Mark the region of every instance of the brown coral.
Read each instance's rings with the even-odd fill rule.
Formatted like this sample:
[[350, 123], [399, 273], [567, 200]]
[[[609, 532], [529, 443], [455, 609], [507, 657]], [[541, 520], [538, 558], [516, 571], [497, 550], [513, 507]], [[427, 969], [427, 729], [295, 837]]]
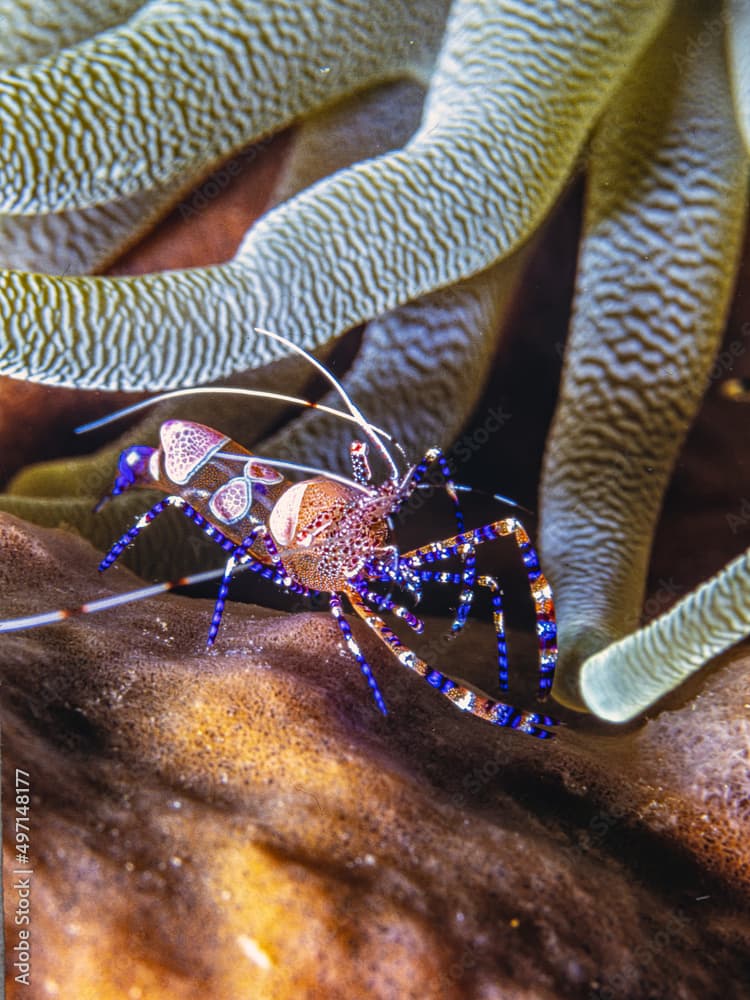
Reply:
[[[17, 944], [13, 809], [14, 768], [28, 772], [31, 786], [31, 992], [9, 980], [9, 996], [124, 998], [418, 998], [699, 997], [738, 996], [748, 944], [744, 896], [747, 886], [748, 720], [742, 697], [742, 659], [714, 674], [697, 700], [665, 711], [638, 733], [564, 733], [550, 746], [463, 717], [360, 633], [390, 703], [390, 718], [381, 719], [330, 618], [314, 614], [275, 614], [232, 604], [215, 654], [204, 651], [210, 604], [172, 596], [2, 639], [7, 947]], [[4, 515], [0, 529], [2, 588], [8, 615], [41, 610], [135, 585], [125, 569], [97, 580], [95, 551], [73, 536], [31, 527]], [[477, 663], [484, 632], [464, 644], [461, 660]]]

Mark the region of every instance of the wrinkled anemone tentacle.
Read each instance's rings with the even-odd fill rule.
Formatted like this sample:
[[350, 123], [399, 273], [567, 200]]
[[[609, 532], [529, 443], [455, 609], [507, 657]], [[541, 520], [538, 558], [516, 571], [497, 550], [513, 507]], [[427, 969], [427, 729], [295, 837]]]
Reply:
[[587, 660], [581, 674], [581, 692], [587, 706], [600, 717], [617, 722], [626, 721], [641, 713], [699, 669], [711, 658], [723, 652], [750, 633], [750, 549], [645, 628], [612, 645]]
[[561, 642], [556, 697], [573, 706], [582, 707], [577, 685], [581, 664], [588, 656], [633, 631], [639, 622], [652, 539], [665, 488], [690, 422], [700, 402], [721, 337], [741, 245], [748, 162], [734, 122], [721, 36], [713, 33], [692, 57], [689, 43], [702, 24], [679, 6], [674, 20], [640, 62], [600, 126], [592, 148], [575, 305], [559, 403], [547, 445], [542, 490], [541, 553], [555, 593]]
[[[296, 401], [287, 394], [307, 374], [308, 366], [291, 357], [278, 365], [240, 376], [242, 388], [176, 390], [174, 401], [145, 418], [119, 441], [86, 458], [41, 463], [23, 470], [10, 485], [12, 493], [46, 497], [73, 495], [100, 496], [111, 477], [111, 469], [122, 448], [133, 440], [152, 441], [162, 419], [184, 415], [184, 402], [179, 393], [196, 392], [189, 405], [193, 419], [226, 429], [232, 438], [251, 446], [262, 440], [269, 422], [284, 411], [275, 407], [260, 407], [239, 395], [259, 392], [246, 386], [252, 378], [257, 384], [284, 386], [286, 402]], [[362, 156], [404, 145], [419, 123], [424, 89], [403, 81], [384, 86], [322, 112], [298, 127], [271, 198], [277, 203]], [[473, 383], [469, 392], [459, 379], [451, 403], [451, 374], [464, 371], [478, 383], [474, 342], [482, 331], [473, 327], [473, 310], [466, 318], [466, 349], [459, 329], [453, 336], [453, 321], [458, 320], [453, 309], [440, 344], [425, 353], [424, 344], [440, 335], [444, 320], [437, 310], [430, 313], [438, 329], [416, 331], [415, 344], [395, 331], [390, 343], [368, 350], [369, 328], [353, 367], [376, 376], [386, 358], [378, 353], [380, 347], [390, 353], [386, 373], [388, 392], [381, 383], [368, 395], [358, 381], [353, 394], [369, 417], [379, 411], [391, 426], [399, 426], [414, 414], [413, 397], [420, 388], [420, 405], [431, 411], [432, 389], [430, 380], [425, 378], [425, 362], [429, 359], [439, 381], [437, 421], [449, 430], [451, 421], [463, 423], [472, 405], [476, 387]], [[344, 430], [337, 399], [332, 399], [336, 413], [329, 425], [324, 404], [313, 404], [316, 413], [306, 432], [285, 451], [274, 442], [270, 453], [291, 459], [306, 455], [316, 465], [336, 472], [350, 472], [346, 454], [351, 437], [351, 425]], [[0, 506], [33, 520], [47, 514], [48, 501], [40, 501], [39, 507], [25, 500], [21, 511], [12, 498], [0, 498]], [[169, 550], [160, 546], [151, 560], [163, 559], [159, 576], [174, 574]], [[130, 563], [140, 566], [152, 544], [149, 535]], [[66, 521], [80, 525], [87, 537], [87, 522], [66, 513]], [[131, 413], [154, 404], [148, 400], [122, 413]], [[294, 439], [298, 417], [287, 430]], [[433, 442], [428, 420], [423, 427]], [[116, 414], [92, 424], [99, 427]], [[417, 428], [417, 423], [409, 419], [408, 428]], [[355, 419], [348, 413], [345, 418], [350, 425]]]
[[[402, 444], [407, 455], [418, 456], [436, 444], [446, 449], [461, 431], [478, 402], [490, 369], [491, 361], [527, 255], [523, 251], [468, 280], [410, 302], [367, 324], [358, 354], [341, 382], [371, 421], [387, 425], [394, 438]], [[305, 454], [341, 472], [347, 463], [348, 430], [332, 418], [310, 412], [271, 436], [263, 447], [268, 451], [286, 456]], [[330, 406], [335, 402], [332, 393], [321, 400]]]
[[[371, 422], [387, 424], [408, 455], [420, 455], [435, 444], [446, 447], [462, 429], [477, 402], [489, 371], [491, 360], [526, 255], [523, 251], [466, 281], [419, 298], [367, 323], [359, 351], [341, 382]], [[297, 130], [274, 197], [277, 203], [357, 159], [379, 154], [387, 142], [394, 147], [405, 145], [419, 125], [424, 93], [414, 85], [401, 81], [318, 114]], [[344, 471], [349, 442], [348, 429], [319, 413], [302, 416], [271, 437], [265, 450], [287, 457], [305, 454], [332, 469]], [[414, 420], [415, 404], [419, 407], [419, 420]], [[335, 404], [333, 393], [325, 401]]]
[[[58, 383], [105, 388], [160, 388], [209, 381], [276, 356], [236, 318], [283, 332], [301, 346], [314, 346], [347, 328], [417, 296], [470, 275], [511, 252], [538, 224], [564, 183], [593, 116], [598, 113], [625, 70], [663, 18], [669, 3], [635, 0], [614, 6], [601, 0], [587, 4], [575, 24], [562, 8], [543, 21], [527, 21], [513, 2], [491, 8], [477, 0], [458, 0], [453, 9], [430, 89], [423, 126], [406, 149], [341, 172], [272, 211], [256, 225], [232, 262], [216, 268], [127, 279], [54, 278], [7, 271], [0, 286], [0, 309], [9, 313], [0, 365], [5, 372]], [[5, 93], [11, 109], [0, 135], [17, 145], [8, 157], [8, 207], [43, 205], [64, 209], [68, 196], [104, 198], [111, 182], [123, 180], [130, 142], [123, 142], [122, 162], [97, 164], [95, 182], [78, 171], [52, 172], [21, 151], [19, 84], [6, 76]], [[181, 162], [206, 150], [183, 150], [178, 127], [152, 148], [139, 150], [132, 185], [167, 174], [177, 153]], [[186, 69], [182, 69], [153, 98], [170, 113], [188, 99], [178, 88]], [[287, 119], [293, 100], [274, 77], [269, 107], [286, 102], [261, 128], [277, 127]], [[156, 2], [137, 24], [155, 32], [153, 58], [158, 61], [160, 32], [178, 30], [161, 25]], [[86, 53], [77, 50], [53, 68], [56, 74], [86, 65]], [[379, 57], [390, 48], [370, 27], [363, 33]], [[49, 66], [24, 79], [30, 88], [40, 84]], [[320, 42], [306, 58], [319, 70]], [[254, 104], [265, 107], [255, 86], [248, 88]], [[450, 192], [430, 180], [451, 177]], [[367, 25], [379, 23], [368, 9]], [[27, 117], [39, 129], [38, 113]], [[592, 44], [580, 46], [582, 33]]]
[[[258, 4], [248, 0], [226, 0], [208, 5], [197, 0], [155, 0], [142, 6], [126, 23], [30, 65], [24, 65], [0, 77], [0, 211], [23, 214], [82, 207], [127, 196], [169, 181], [189, 169], [204, 169], [255, 136], [265, 134], [322, 105], [339, 94], [415, 69], [433, 54], [445, 20], [446, 4], [412, 2], [396, 9], [389, 3], [309, 6], [297, 3]], [[81, 126], [75, 135], [66, 135], [59, 124], [66, 111]], [[76, 136], [99, 135], [95, 161], [90, 148]], [[48, 135], [51, 145], [40, 148], [39, 135]]]
[[43, 5], [36, 0], [1, 0], [0, 7], [2, 30], [0, 34], [0, 68], [25, 64], [50, 56], [56, 51], [76, 44], [102, 31], [115, 27], [143, 6], [143, 0], [81, 0], [73, 5], [67, 0], [44, 0]]
[[729, 66], [738, 123], [747, 149], [750, 153], [750, 5], [744, 0], [727, 0], [726, 14], [727, 36], [727, 45], [729, 57]]
[[[185, 186], [187, 179], [181, 178], [181, 182], [83, 209], [26, 216], [0, 215], [0, 266], [54, 274], [80, 274], [101, 269], [148, 227], [174, 199], [176, 191]], [[119, 24], [143, 5], [142, 0], [119, 0], [70, 3], [65, 0], [47, 0], [42, 6], [30, 0], [6, 0], [0, 7], [0, 71], [36, 61]]]

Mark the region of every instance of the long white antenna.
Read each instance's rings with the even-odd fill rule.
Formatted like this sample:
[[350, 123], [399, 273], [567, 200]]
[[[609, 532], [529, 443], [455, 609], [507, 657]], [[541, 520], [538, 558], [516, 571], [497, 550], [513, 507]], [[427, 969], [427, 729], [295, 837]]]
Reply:
[[[312, 408], [336, 416], [348, 422], [361, 425], [361, 421], [354, 416], [337, 409], [305, 399], [269, 391], [236, 387], [196, 387], [169, 391], [131, 405], [75, 428], [75, 433], [82, 434], [105, 426], [117, 420], [131, 415], [163, 401], [193, 395], [204, 395], [229, 394], [271, 399], [282, 402]], [[392, 441], [391, 434], [370, 423], [373, 433]]]
[[289, 339], [271, 331], [258, 327], [254, 327], [255, 332], [273, 339], [306, 358], [309, 363], [313, 366], [332, 384], [346, 404], [350, 412], [385, 459], [391, 470], [393, 479], [397, 479], [399, 475], [397, 466], [381, 439], [377, 436], [372, 427], [358, 408], [351, 399], [342, 385], [328, 369], [311, 354]]
[[[120, 605], [145, 599], [176, 588], [222, 578], [224, 574], [224, 567], [185, 576], [176, 580], [155, 584], [136, 590], [112, 595], [108, 597], [88, 602], [77, 607], [36, 614], [18, 618], [0, 621], [0, 633], [4, 633], [43, 626], [68, 619], [74, 616], [106, 610]], [[244, 568], [239, 564], [238, 570]]]

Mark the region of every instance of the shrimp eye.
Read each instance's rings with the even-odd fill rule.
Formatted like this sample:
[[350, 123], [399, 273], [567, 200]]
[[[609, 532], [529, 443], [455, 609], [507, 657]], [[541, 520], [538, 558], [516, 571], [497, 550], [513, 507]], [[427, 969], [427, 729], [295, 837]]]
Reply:
[[117, 473], [111, 491], [103, 496], [94, 508], [94, 512], [98, 512], [110, 498], [121, 494], [133, 486], [138, 484], [149, 485], [153, 479], [150, 468], [150, 461], [155, 452], [154, 448], [143, 446], [133, 446], [121, 452], [118, 460]]
[[140, 480], [150, 479], [149, 466], [149, 461], [155, 449], [144, 446], [132, 446], [121, 453], [118, 462], [118, 471], [111, 495], [117, 495], [123, 492]]

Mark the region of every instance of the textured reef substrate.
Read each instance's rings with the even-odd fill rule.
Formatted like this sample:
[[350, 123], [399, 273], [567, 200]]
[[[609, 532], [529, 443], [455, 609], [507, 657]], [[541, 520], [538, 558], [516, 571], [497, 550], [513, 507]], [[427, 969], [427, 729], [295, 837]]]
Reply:
[[[204, 650], [211, 602], [170, 596], [1, 638], [7, 941], [9, 955], [17, 941], [13, 797], [15, 767], [28, 773], [31, 787], [32, 935], [33, 990], [9, 982], [9, 996], [196, 998], [393, 998], [740, 997], [747, 979], [750, 945], [748, 820], [750, 789], [747, 653], [741, 649], [638, 729], [596, 728], [577, 716], [552, 742], [541, 742], [464, 717], [416, 677], [403, 670], [364, 629], [354, 627], [384, 690], [391, 715], [381, 718], [329, 615], [277, 613], [231, 604], [215, 652]], [[73, 604], [138, 584], [122, 567], [98, 577], [96, 552], [79, 538], [1, 517], [0, 568], [4, 611], [11, 616]], [[462, 673], [493, 660], [487, 630], [477, 625], [460, 643]]]

